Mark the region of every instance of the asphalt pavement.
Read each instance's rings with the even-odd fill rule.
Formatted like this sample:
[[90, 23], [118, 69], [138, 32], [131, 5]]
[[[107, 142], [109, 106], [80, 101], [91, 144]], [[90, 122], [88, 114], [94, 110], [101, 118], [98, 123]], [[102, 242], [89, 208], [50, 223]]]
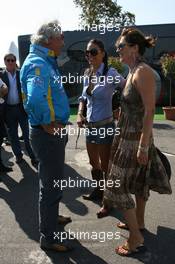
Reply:
[[90, 168], [85, 147], [85, 140], [84, 135], [80, 136], [77, 149], [75, 149], [76, 137], [76, 124], [70, 125], [71, 130], [66, 150], [65, 177], [69, 181], [74, 178], [74, 183], [77, 182], [77, 186], [70, 187], [65, 189], [63, 198], [60, 207], [61, 214], [71, 216], [73, 221], [62, 228], [65, 237], [71, 234], [70, 241], [74, 247], [73, 251], [69, 253], [63, 253], [45, 252], [40, 249], [38, 241], [39, 240], [38, 223], [37, 203], [38, 197], [38, 179], [36, 169], [31, 165], [30, 160], [25, 153], [24, 157], [25, 161], [19, 165], [15, 163], [15, 159], [11, 151], [11, 147], [3, 145], [3, 157], [7, 165], [13, 165], [13, 172], [6, 174], [1, 174], [0, 191], [0, 264], [117, 264], [134, 264], [138, 263], [153, 264], [175, 264], [175, 122], [171, 121], [155, 121], [154, 126], [154, 135], [155, 143], [167, 156], [171, 164], [172, 170], [172, 174], [171, 183], [173, 191], [172, 195], [162, 195], [152, 192], [149, 200], [147, 204], [145, 219], [146, 229], [144, 233], [145, 241], [148, 251], [133, 258], [127, 257], [122, 257], [115, 254], [115, 247], [123, 243], [127, 238], [129, 232], [119, 230], [116, 225], [119, 219], [123, 220], [120, 212], [116, 210], [112, 211], [110, 216], [101, 219], [97, 219], [96, 214], [100, 207], [98, 203], [82, 200], [82, 194], [89, 193], [89, 187], [78, 186], [84, 180], [91, 179], [90, 172]]

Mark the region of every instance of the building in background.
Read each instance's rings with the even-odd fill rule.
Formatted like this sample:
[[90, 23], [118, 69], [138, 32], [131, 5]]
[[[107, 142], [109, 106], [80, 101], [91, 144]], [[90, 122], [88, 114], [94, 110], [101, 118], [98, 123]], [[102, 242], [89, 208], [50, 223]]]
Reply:
[[[95, 31], [95, 28], [93, 28], [85, 31], [81, 29], [77, 31], [64, 31], [65, 41], [65, 45], [62, 53], [58, 60], [61, 72], [65, 77], [63, 81], [65, 82], [64, 85], [71, 104], [76, 104], [78, 98], [82, 91], [82, 84], [79, 77], [83, 74], [85, 69], [87, 65], [84, 52], [87, 44], [89, 40], [93, 38], [97, 38], [101, 39], [104, 43], [109, 56], [115, 56], [115, 44], [116, 40], [120, 33], [117, 28], [110, 31], [106, 31], [104, 35], [104, 30]], [[156, 46], [152, 49], [148, 49], [145, 54], [146, 59], [148, 63], [156, 69], [160, 75], [162, 80], [162, 85], [160, 97], [157, 104], [160, 105], [168, 105], [168, 89], [166, 88], [169, 84], [169, 82], [163, 75], [160, 68], [159, 61], [161, 54], [166, 53], [175, 54], [175, 24], [159, 24], [157, 25], [150, 25], [136, 26], [147, 35], [152, 35], [157, 38]], [[30, 35], [24, 35], [18, 37], [19, 58], [20, 66], [21, 66], [25, 59], [29, 51], [30, 41]], [[173, 104], [175, 104], [175, 89], [173, 89]], [[175, 83], [173, 83], [174, 88], [175, 88]]]

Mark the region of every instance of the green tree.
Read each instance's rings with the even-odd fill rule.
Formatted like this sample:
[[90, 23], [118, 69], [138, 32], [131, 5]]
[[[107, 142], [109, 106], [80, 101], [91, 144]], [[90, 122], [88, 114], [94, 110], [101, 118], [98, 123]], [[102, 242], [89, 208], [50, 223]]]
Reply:
[[135, 25], [135, 15], [131, 13], [126, 11], [122, 11], [122, 7], [121, 6], [117, 4], [117, 0], [73, 0], [76, 5], [76, 6], [81, 8], [81, 14], [80, 16], [82, 24], [86, 25], [91, 26], [95, 24], [97, 25], [102, 24], [106, 25], [110, 24], [114, 26], [115, 28], [116, 24], [123, 26]]

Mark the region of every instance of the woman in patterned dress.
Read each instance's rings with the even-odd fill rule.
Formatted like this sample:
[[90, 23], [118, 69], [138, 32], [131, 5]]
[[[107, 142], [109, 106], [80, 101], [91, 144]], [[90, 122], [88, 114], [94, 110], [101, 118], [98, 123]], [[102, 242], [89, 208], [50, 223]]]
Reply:
[[[126, 63], [130, 68], [130, 72], [124, 89], [122, 95], [121, 108], [121, 112], [118, 124], [120, 131], [120, 136], [115, 136], [112, 147], [108, 171], [108, 180], [116, 181], [120, 181], [120, 187], [116, 187], [114, 183], [112, 187], [106, 186], [104, 194], [104, 201], [117, 208], [122, 210], [126, 223], [118, 223], [118, 227], [122, 228], [129, 229], [129, 238], [125, 244], [116, 248], [116, 253], [123, 256], [127, 256], [137, 252], [141, 252], [145, 251], [144, 243], [144, 239], [140, 231], [144, 228], [144, 215], [146, 202], [149, 196], [149, 190], [153, 190], [160, 193], [171, 194], [171, 188], [168, 177], [154, 146], [152, 131], [155, 106], [155, 91], [156, 87], [155, 76], [153, 69], [143, 61], [142, 55], [144, 54], [146, 48], [151, 48], [155, 43], [155, 39], [151, 37], [146, 37], [138, 30], [133, 28], [129, 28], [123, 30], [121, 35], [117, 41], [116, 45], [120, 58], [121, 62]], [[150, 170], [152, 164], [156, 165], [157, 177], [151, 177]], [[131, 194], [135, 194], [136, 200], [136, 207], [134, 201]]]

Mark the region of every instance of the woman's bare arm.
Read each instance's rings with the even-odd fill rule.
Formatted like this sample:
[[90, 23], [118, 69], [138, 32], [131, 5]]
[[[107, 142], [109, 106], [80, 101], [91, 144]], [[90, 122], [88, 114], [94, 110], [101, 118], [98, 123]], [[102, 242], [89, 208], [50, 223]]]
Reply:
[[145, 110], [145, 112], [143, 122], [143, 128], [140, 140], [140, 146], [145, 146], [146, 148], [149, 144], [150, 137], [152, 133], [153, 120], [154, 116], [155, 108], [155, 91], [156, 85], [154, 76], [153, 72], [151, 68], [147, 66], [141, 66], [137, 71], [135, 74], [134, 82], [135, 80], [136, 87], [140, 94], [142, 99]]
[[136, 72], [134, 78], [135, 86], [138, 91], [140, 94], [143, 102], [144, 108], [143, 128], [142, 131], [141, 135], [138, 149], [137, 153], [137, 157], [138, 163], [142, 165], [146, 165], [148, 162], [148, 153], [150, 142], [150, 138], [152, 134], [153, 121], [155, 109], [155, 91], [156, 85], [154, 75], [150, 67], [146, 66], [141, 66]]

